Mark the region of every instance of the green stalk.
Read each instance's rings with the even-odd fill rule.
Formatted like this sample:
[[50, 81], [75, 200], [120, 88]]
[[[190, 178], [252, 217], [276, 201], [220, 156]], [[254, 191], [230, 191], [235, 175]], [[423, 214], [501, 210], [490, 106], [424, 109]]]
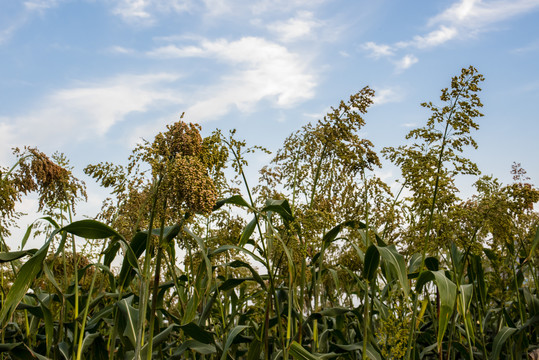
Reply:
[[[153, 285], [152, 300], [152, 305], [150, 315], [150, 326], [148, 340], [147, 360], [151, 360], [152, 356], [153, 348], [153, 337], [157, 304], [157, 300], [159, 287], [160, 273], [161, 263], [163, 251], [161, 243], [163, 238], [164, 230], [164, 215], [161, 221], [161, 225], [158, 245], [157, 250], [157, 256], [156, 260], [154, 281]], [[165, 208], [167, 203], [165, 199], [163, 209], [167, 209]]]
[[140, 360], [140, 355], [144, 341], [145, 317], [146, 319], [147, 306], [149, 295], [149, 282], [151, 267], [151, 257], [152, 247], [151, 236], [153, 228], [153, 224], [155, 216], [155, 212], [157, 201], [158, 190], [163, 177], [164, 176], [160, 175], [153, 192], [153, 199], [152, 208], [150, 214], [150, 219], [147, 239], [146, 244], [145, 256], [143, 273], [141, 277], [141, 282], [139, 296], [139, 325], [136, 342], [135, 353], [135, 360]]
[[[362, 356], [363, 360], [367, 360], [367, 351], [368, 335], [370, 315], [369, 304], [369, 280], [367, 279], [364, 302], [364, 327]], [[365, 220], [366, 224], [365, 235], [366, 249], [371, 245], [369, 234], [369, 214], [368, 191], [368, 185], [365, 176], [364, 170], [362, 170], [362, 178], [365, 185], [365, 194], [364, 198], [365, 204]], [[372, 293], [371, 296], [375, 296]]]
[[[271, 269], [269, 258], [269, 252], [265, 245], [264, 241], [262, 241], [263, 237], [259, 222], [258, 214], [255, 212], [254, 214], [255, 216], [257, 227], [261, 241], [262, 248], [263, 248], [265, 264], [268, 274], [268, 278], [270, 283], [269, 296], [269, 302], [273, 297], [275, 306], [275, 310], [277, 314], [277, 317], [280, 321], [280, 310], [276, 293], [274, 281], [273, 272]], [[255, 204], [244, 172], [243, 167], [240, 160], [240, 154], [237, 153], [231, 145], [231, 144], [224, 140], [224, 141], [232, 152], [238, 166], [239, 171], [241, 175], [246, 188], [251, 206], [255, 208]], [[282, 328], [281, 322], [277, 321], [281, 343], [282, 343], [283, 347], [285, 343]]]
[[[88, 293], [88, 299], [87, 299], [83, 315], [80, 335], [77, 350], [77, 355], [76, 360], [80, 360], [82, 355], [82, 347], [84, 338], [85, 328], [87, 320], [89, 308], [91, 300], [91, 296], [94, 288], [95, 282], [97, 277], [98, 269], [96, 268], [93, 275], [90, 287]], [[104, 252], [106, 248], [106, 244], [104, 241], [103, 247], [98, 259], [97, 264], [100, 264]]]
[[[109, 352], [109, 360], [113, 360], [114, 355], [114, 351], [116, 347], [115, 343], [117, 332], [117, 326], [119, 322], [119, 311], [116, 307], [114, 310], [114, 321], [107, 344], [107, 348]], [[142, 218], [142, 209], [146, 208], [146, 206], [151, 199], [146, 199], [141, 207], [140, 207], [136, 221], [132, 228], [134, 233], [135, 233], [139, 225]], [[124, 288], [124, 284], [119, 284], [118, 290], [119, 292], [118, 299], [122, 299], [122, 295]], [[115, 224], [119, 214], [116, 213], [111, 223]], [[122, 201], [118, 200], [116, 207], [119, 208], [121, 207], [121, 202]]]
[[[407, 183], [406, 180], [402, 185], [398, 193], [394, 199], [392, 203], [391, 208], [393, 210], [399, 198]], [[387, 221], [384, 227], [384, 230], [382, 234], [382, 239], [386, 239], [387, 227], [388, 226]]]
[[[79, 287], [78, 270], [78, 259], [77, 255], [76, 246], [75, 236], [71, 234], [72, 242], [72, 252], [74, 267], [74, 282], [75, 300], [75, 304], [73, 317], [74, 327], [74, 335], [73, 340], [77, 339], [78, 333], [78, 328], [77, 321], [79, 314], [79, 290], [78, 285]], [[68, 209], [69, 222], [72, 223], [73, 221], [70, 207], [68, 205], [67, 209]], [[75, 347], [73, 347], [73, 356], [76, 356]]]
[[367, 280], [365, 292], [364, 303], [364, 320], [363, 340], [362, 359], [364, 360], [368, 359], [367, 352], [368, 332], [370, 315], [369, 317], [369, 293], [369, 281]]
[[[432, 203], [430, 210], [429, 218], [425, 238], [425, 245], [422, 250], [421, 257], [421, 264], [419, 269], [419, 273], [422, 272], [425, 265], [426, 251], [426, 245], [430, 239], [430, 235], [438, 192], [440, 175], [443, 162], [443, 157], [451, 119], [458, 103], [460, 97], [460, 93], [458, 93], [452, 107], [447, 119], [442, 140], [442, 145], [437, 164], [437, 171], [435, 184]], [[412, 326], [409, 337], [407, 346], [406, 359], [409, 360], [411, 355], [411, 349], [413, 340], [415, 336], [415, 330], [416, 326], [415, 323], [418, 300], [417, 294], [414, 294], [414, 298], [412, 312], [412, 318], [411, 322]]]
[[[311, 196], [309, 205], [309, 209], [313, 208], [314, 199], [323, 161], [325, 157], [327, 148], [327, 142], [325, 142], [322, 151], [320, 158], [318, 162], [312, 187], [311, 192]], [[313, 292], [314, 300], [314, 310], [317, 311], [318, 305], [318, 287], [320, 279], [323, 255], [322, 252], [320, 256], [319, 263], [318, 272], [315, 271], [313, 275], [314, 279], [314, 294]], [[314, 351], [318, 351], [318, 320], [314, 318], [313, 325], [313, 345]]]

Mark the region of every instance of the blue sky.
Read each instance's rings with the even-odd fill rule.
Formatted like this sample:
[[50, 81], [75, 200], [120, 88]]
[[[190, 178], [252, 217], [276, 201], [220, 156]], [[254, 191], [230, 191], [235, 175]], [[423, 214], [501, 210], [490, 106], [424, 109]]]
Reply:
[[[142, 137], [150, 139], [185, 111], [185, 120], [201, 123], [205, 135], [216, 128], [227, 129], [237, 128], [239, 137], [276, 151], [287, 135], [309, 122], [323, 116], [331, 107], [368, 84], [377, 91], [376, 102], [367, 115], [363, 135], [373, 141], [377, 149], [404, 144], [404, 136], [412, 127], [422, 125], [430, 115], [419, 106], [422, 101], [438, 99], [440, 91], [461, 68], [473, 65], [486, 77], [482, 94], [485, 116], [479, 120], [481, 128], [475, 135], [480, 149], [467, 153], [485, 174], [493, 174], [506, 183], [510, 181], [509, 171], [513, 161], [521, 162], [534, 183], [539, 179], [538, 153], [539, 116], [536, 105], [539, 99], [539, 0], [382, 1], [304, 0], [34, 0], [22, 1], [0, 0], [0, 164], [11, 166], [10, 147], [33, 145], [47, 153], [64, 152], [75, 167], [75, 172], [88, 183], [90, 197], [86, 216], [99, 208], [103, 195], [81, 172], [85, 165], [102, 161], [124, 162], [133, 146]], [[260, 156], [251, 159], [252, 177], [271, 157]], [[391, 182], [398, 177], [398, 170], [386, 165], [380, 173]], [[24, 207], [31, 212], [31, 204]]]

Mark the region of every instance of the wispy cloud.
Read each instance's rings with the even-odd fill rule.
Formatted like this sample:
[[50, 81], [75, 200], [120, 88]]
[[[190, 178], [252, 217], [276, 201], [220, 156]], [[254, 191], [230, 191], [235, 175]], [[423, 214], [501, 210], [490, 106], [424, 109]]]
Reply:
[[458, 34], [457, 28], [453, 26], [447, 27], [449, 26], [442, 25], [437, 29], [428, 33], [422, 37], [418, 35], [414, 37], [412, 41], [404, 42], [400, 42], [395, 45], [395, 47], [400, 48], [414, 47], [420, 49], [435, 47], [455, 38]]
[[115, 54], [132, 54], [136, 51], [134, 49], [128, 48], [121, 46], [112, 46], [107, 49], [107, 52]]
[[403, 92], [399, 89], [395, 87], [387, 87], [383, 88], [375, 88], [375, 92], [374, 103], [373, 105], [381, 105], [383, 104], [402, 101], [404, 98]]
[[28, 23], [36, 13], [43, 14], [47, 10], [56, 7], [60, 2], [60, 0], [29, 0], [31, 1], [26, 1], [21, 4], [18, 12], [10, 16], [10, 22], [7, 24], [0, 24], [0, 45], [8, 42], [17, 31]]
[[362, 48], [371, 54], [369, 55], [374, 58], [378, 58], [382, 57], [391, 56], [394, 54], [394, 50], [391, 45], [382, 44], [378, 44], [374, 42], [368, 42], [364, 44], [363, 43]]
[[105, 134], [116, 124], [126, 119], [129, 114], [136, 112], [146, 112], [165, 104], [181, 104], [181, 95], [168, 85], [180, 79], [179, 74], [159, 73], [146, 75], [120, 75], [99, 83], [85, 84], [55, 91], [36, 105], [33, 110], [18, 116], [0, 118], [1, 140], [1, 152], [7, 151], [11, 146], [20, 146], [21, 142], [39, 145], [48, 142], [54, 137], [61, 147], [62, 141], [71, 141], [84, 140], [93, 136], [100, 136]]
[[327, 0], [264, 0], [252, 1], [253, 0], [245, 2], [250, 5], [249, 7], [253, 14], [261, 14], [271, 12], [286, 12], [293, 11], [297, 9], [306, 9], [313, 8], [327, 2]]
[[160, 14], [181, 13], [188, 11], [192, 8], [191, 0], [119, 0], [113, 9], [113, 13], [119, 16], [128, 22], [134, 22], [138, 24], [153, 25], [156, 21], [156, 16]]
[[404, 123], [400, 126], [407, 128], [416, 127], [417, 125], [417, 123]]
[[430, 26], [440, 24], [453, 24], [461, 29], [466, 28], [470, 29], [481, 30], [488, 26], [531, 11], [539, 7], [539, 0], [501, 0], [493, 1], [471, 0], [462, 0], [457, 2], [447, 9], [429, 20], [428, 25]]
[[407, 54], [400, 59], [396, 61], [395, 62], [396, 70], [398, 71], [402, 71], [407, 69], [419, 61], [417, 57], [412, 54]]
[[173, 45], [164, 46], [148, 52], [149, 56], [165, 58], [176, 58], [198, 57], [211, 59], [229, 64], [234, 71], [221, 77], [217, 83], [206, 86], [204, 90], [194, 95], [190, 102], [194, 104], [186, 111], [191, 119], [201, 121], [219, 117], [226, 114], [235, 108], [245, 112], [253, 111], [256, 104], [262, 100], [268, 100], [278, 107], [287, 107], [313, 97], [316, 84], [315, 76], [305, 60], [283, 46], [259, 37], [245, 37], [235, 41], [229, 41], [222, 39], [213, 41], [203, 40], [200, 44], [182, 47]]
[[526, 45], [512, 50], [513, 53], [522, 54], [537, 51], [539, 50], [539, 41], [535, 41]]
[[0, 45], [8, 41], [12, 36], [16, 30], [22, 26], [22, 22], [18, 22], [20, 23], [13, 24], [5, 28], [0, 30]]
[[279, 21], [269, 24], [267, 27], [269, 31], [277, 35], [280, 40], [287, 43], [300, 40], [313, 35], [313, 30], [321, 25], [321, 21], [317, 20], [314, 16], [312, 12], [306, 11], [301, 11], [296, 16], [284, 21]]
[[[529, 12], [539, 8], [539, 0], [494, 0], [490, 1], [476, 0], [459, 0], [445, 10], [429, 19], [426, 26], [436, 28], [423, 35], [416, 35], [411, 40], [399, 41], [393, 44], [378, 44], [374, 42], [367, 42], [361, 46], [373, 58], [392, 57], [403, 51], [410, 51], [410, 49], [431, 49], [455, 39], [472, 36], [495, 29], [494, 25], [501, 22]], [[393, 61], [398, 70], [404, 70], [417, 62], [417, 57], [409, 53], [397, 61]]]
[[28, 0], [30, 1], [25, 1], [24, 4], [25, 8], [31, 11], [41, 11], [58, 6], [59, 0]]

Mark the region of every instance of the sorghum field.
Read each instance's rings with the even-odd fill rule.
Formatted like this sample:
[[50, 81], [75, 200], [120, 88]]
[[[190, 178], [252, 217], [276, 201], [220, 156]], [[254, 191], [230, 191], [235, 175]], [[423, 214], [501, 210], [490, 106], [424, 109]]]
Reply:
[[[480, 169], [465, 155], [477, 146], [473, 137], [482, 115], [479, 94], [483, 76], [470, 66], [454, 77], [437, 101], [422, 104], [431, 114], [422, 127], [411, 130], [401, 146], [376, 153], [372, 143], [358, 135], [375, 94], [368, 86], [337, 105], [323, 118], [290, 135], [268, 165], [261, 169], [258, 185], [246, 183], [246, 153], [267, 151], [219, 131], [203, 139], [199, 126], [180, 119], [150, 141], [142, 142], [122, 166], [106, 162], [88, 165], [83, 171], [111, 193], [94, 219], [72, 221], [78, 203], [86, 199], [85, 184], [73, 176], [67, 157], [59, 153], [49, 156], [32, 147], [14, 150], [15, 163], [0, 167], [1, 359], [418, 359], [539, 359], [538, 233], [539, 215], [533, 207], [539, 200], [539, 193], [519, 163], [507, 164], [515, 182], [505, 185], [492, 176], [480, 176]], [[8, 248], [5, 239], [19, 219], [18, 204], [29, 193], [38, 198], [39, 214], [16, 249]], [[401, 169], [400, 191], [395, 193], [375, 173], [381, 166], [381, 156]], [[475, 179], [474, 195], [461, 200], [454, 178], [466, 175]], [[32, 236], [40, 239], [41, 248], [31, 249], [25, 245]]]

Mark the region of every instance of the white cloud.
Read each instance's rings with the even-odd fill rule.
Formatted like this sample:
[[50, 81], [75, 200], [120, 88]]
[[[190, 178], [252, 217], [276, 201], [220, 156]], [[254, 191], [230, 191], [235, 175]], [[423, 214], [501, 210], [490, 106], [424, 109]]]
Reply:
[[271, 12], [287, 12], [292, 11], [296, 9], [302, 9], [313, 8], [327, 1], [328, 0], [261, 0], [259, 1], [251, 1], [247, 3], [250, 4], [250, 10], [255, 14], [261, 14]]
[[399, 89], [392, 87], [385, 88], [381, 88], [375, 89], [374, 106], [385, 104], [387, 103], [398, 102], [402, 101], [404, 97], [403, 92]]
[[[375, 58], [395, 56], [400, 51], [411, 48], [420, 49], [427, 49], [434, 48], [454, 39], [471, 36], [484, 31], [492, 30], [494, 24], [498, 23], [539, 8], [539, 0], [493, 0], [489, 1], [477, 0], [459, 0], [442, 12], [428, 20], [427, 27], [437, 27], [423, 35], [416, 35], [411, 40], [401, 41], [391, 44], [379, 44], [372, 42], [367, 42], [361, 46], [370, 52], [370, 56]], [[399, 72], [419, 61], [416, 56], [409, 54], [394, 62]]]
[[0, 45], [6, 42], [11, 38], [13, 34], [22, 24], [13, 24], [4, 29], [0, 30]]
[[187, 0], [119, 0], [113, 10], [113, 13], [121, 17], [126, 21], [140, 23], [150, 25], [156, 21], [155, 17], [157, 14], [180, 13], [188, 11], [192, 8], [191, 1]]
[[0, 161], [3, 165], [7, 164], [10, 157], [10, 152], [11, 154], [10, 148], [15, 145], [15, 141], [14, 137], [15, 127], [10, 121], [7, 117], [0, 117], [0, 144], [4, 144], [0, 150]]
[[407, 54], [399, 60], [396, 61], [395, 64], [397, 71], [402, 71], [407, 69], [413, 65], [418, 62], [418, 58], [411, 54]]
[[421, 49], [435, 47], [455, 38], [458, 34], [458, 30], [454, 27], [448, 27], [443, 25], [439, 28], [430, 32], [424, 36], [414, 36], [413, 41], [407, 42], [401, 42], [396, 44], [397, 47], [407, 47], [412, 46]]
[[109, 48], [108, 47], [108, 52], [118, 54], [131, 54], [135, 52], [133, 49], [127, 48], [120, 46], [113, 46]]
[[180, 94], [165, 85], [180, 79], [180, 75], [175, 74], [162, 73], [146, 75], [120, 75], [99, 84], [84, 84], [80, 86], [56, 91], [46, 98], [32, 110], [22, 115], [0, 118], [1, 140], [0, 154], [13, 146], [20, 146], [22, 142], [39, 146], [50, 143], [51, 139], [55, 139], [59, 148], [63, 142], [77, 141], [103, 135], [114, 125], [125, 120], [128, 115], [135, 112], [146, 112], [164, 104], [177, 104], [181, 102]]
[[437, 24], [452, 24], [467, 28], [480, 29], [488, 25], [498, 22], [503, 21], [515, 16], [529, 12], [539, 7], [539, 0], [501, 0], [493, 1], [471, 0], [460, 0], [438, 15], [430, 19], [428, 23], [431, 26]]
[[400, 126], [404, 127], [409, 128], [418, 126], [417, 123], [404, 123]]
[[206, 10], [205, 8], [206, 15], [211, 17], [222, 16], [227, 14], [231, 14], [235, 13], [232, 7], [233, 5], [232, 1], [222, 0], [203, 0]]
[[25, 0], [24, 5], [27, 10], [34, 11], [42, 11], [47, 9], [52, 8], [57, 6], [59, 2], [58, 0], [29, 0], [31, 1], [26, 1]]
[[203, 57], [207, 56], [207, 50], [202, 47], [195, 46], [191, 46], [179, 47], [175, 45], [169, 45], [160, 47], [146, 53], [149, 56], [164, 59], [183, 58], [192, 57]]
[[252, 111], [255, 105], [262, 100], [269, 100], [279, 107], [286, 107], [313, 97], [316, 84], [315, 77], [307, 66], [307, 62], [298, 55], [289, 51], [286, 47], [257, 37], [245, 37], [235, 41], [229, 41], [222, 39], [214, 41], [204, 40], [197, 46], [178, 47], [171, 45], [151, 50], [147, 55], [171, 58], [200, 57], [214, 59], [231, 65], [234, 70], [220, 79], [218, 83], [208, 86], [202, 91], [194, 95], [190, 102], [194, 104], [185, 111], [190, 118], [199, 121], [219, 117], [231, 111], [234, 107], [245, 112]]
[[394, 50], [390, 45], [382, 44], [378, 44], [374, 42], [368, 42], [364, 44], [363, 43], [362, 48], [365, 50], [369, 51], [371, 57], [378, 58], [383, 57], [390, 56], [394, 55]]
[[20, 9], [19, 13], [14, 13], [10, 15], [10, 25], [2, 24], [1, 25], [6, 27], [0, 28], [0, 45], [9, 41], [16, 31], [17, 31], [24, 26], [31, 20], [35, 13], [43, 14], [48, 9], [58, 6], [60, 0], [33, 0], [29, 1], [25, 1]]
[[524, 53], [533, 52], [539, 50], [539, 41], [534, 41], [536, 42], [529, 43], [529, 44], [522, 47], [516, 48], [511, 51], [514, 53], [522, 54]]
[[150, 19], [151, 16], [147, 9], [150, 4], [150, 0], [122, 0], [116, 7], [113, 12], [126, 20], [139, 20]]
[[293, 42], [312, 35], [312, 31], [317, 27], [321, 26], [321, 22], [313, 17], [313, 13], [308, 11], [300, 11], [297, 16], [284, 21], [280, 21], [272, 23], [267, 26], [268, 30], [276, 34], [281, 41], [286, 42]]

